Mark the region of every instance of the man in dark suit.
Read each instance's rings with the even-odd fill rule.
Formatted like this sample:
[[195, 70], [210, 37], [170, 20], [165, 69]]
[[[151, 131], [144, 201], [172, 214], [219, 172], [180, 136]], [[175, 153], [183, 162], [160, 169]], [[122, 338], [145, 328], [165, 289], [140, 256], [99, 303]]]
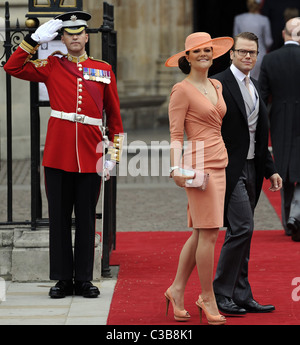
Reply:
[[300, 69], [300, 48], [299, 44], [300, 40], [300, 18], [293, 18], [287, 22], [283, 32], [283, 36], [285, 43], [283, 47], [269, 54], [265, 57], [261, 68], [262, 74], [259, 81], [263, 99], [267, 105], [269, 99], [272, 104], [270, 114], [270, 121], [271, 137], [275, 164], [283, 180], [283, 188], [281, 192], [282, 206], [282, 223], [287, 235], [292, 235], [292, 240], [296, 241], [300, 241], [300, 140], [300, 85], [299, 81]]
[[258, 38], [252, 33], [242, 33], [235, 37], [234, 46], [230, 53], [232, 64], [229, 68], [213, 77], [222, 82], [223, 88], [223, 96], [227, 106], [227, 112], [224, 118], [222, 128], [222, 135], [228, 152], [229, 162], [226, 172], [226, 188], [224, 221], [227, 228], [225, 240], [221, 252], [214, 282], [214, 289], [219, 309], [226, 314], [244, 314], [248, 312], [268, 312], [276, 309], [271, 305], [261, 305], [254, 300], [248, 278], [248, 266], [251, 240], [254, 227], [253, 214], [260, 195], [264, 177], [271, 180], [271, 190], [276, 191], [281, 188], [282, 180], [276, 172], [268, 147], [268, 123], [266, 106], [261, 100], [257, 83], [254, 79], [249, 80], [249, 74], [255, 65], [258, 52]]

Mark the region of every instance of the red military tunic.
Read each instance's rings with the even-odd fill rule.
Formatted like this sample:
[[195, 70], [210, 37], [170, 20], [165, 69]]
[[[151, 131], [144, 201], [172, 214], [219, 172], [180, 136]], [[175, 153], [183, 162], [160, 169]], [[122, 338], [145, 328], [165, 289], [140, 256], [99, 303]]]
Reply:
[[[49, 56], [46, 60], [39, 60], [31, 61], [30, 59], [39, 46], [28, 35], [4, 66], [5, 71], [15, 77], [34, 82], [44, 82], [48, 91], [51, 109], [61, 112], [78, 114], [97, 119], [103, 119], [103, 107], [106, 113], [106, 126], [109, 130], [109, 140], [113, 142], [114, 135], [123, 132], [119, 101], [115, 76], [110, 65], [104, 62], [83, 56], [79, 59], [73, 57], [72, 62], [66, 57]], [[98, 146], [102, 139], [101, 129], [96, 125], [91, 125], [50, 117], [48, 125], [43, 161], [43, 166], [59, 169], [70, 172], [93, 173], [97, 172], [96, 166], [102, 154]], [[107, 71], [111, 78], [110, 84], [90, 80], [86, 81], [83, 76], [84, 68]]]

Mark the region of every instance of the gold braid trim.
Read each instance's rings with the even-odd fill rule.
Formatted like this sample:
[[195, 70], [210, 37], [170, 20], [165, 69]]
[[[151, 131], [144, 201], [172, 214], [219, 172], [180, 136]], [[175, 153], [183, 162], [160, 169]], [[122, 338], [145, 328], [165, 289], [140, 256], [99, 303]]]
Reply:
[[35, 54], [38, 49], [40, 45], [39, 44], [34, 47], [29, 44], [29, 43], [24, 40], [23, 40], [20, 45], [21, 48], [29, 54]]

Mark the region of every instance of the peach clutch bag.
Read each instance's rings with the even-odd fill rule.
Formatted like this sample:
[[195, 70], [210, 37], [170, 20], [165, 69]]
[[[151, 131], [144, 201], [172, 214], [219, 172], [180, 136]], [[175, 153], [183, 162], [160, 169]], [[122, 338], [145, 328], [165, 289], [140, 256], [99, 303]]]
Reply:
[[203, 191], [207, 188], [208, 183], [209, 179], [209, 174], [203, 171], [195, 169], [184, 169], [180, 168], [179, 171], [180, 171], [182, 175], [195, 177], [187, 180], [185, 185], [186, 187], [190, 187], [197, 188]]

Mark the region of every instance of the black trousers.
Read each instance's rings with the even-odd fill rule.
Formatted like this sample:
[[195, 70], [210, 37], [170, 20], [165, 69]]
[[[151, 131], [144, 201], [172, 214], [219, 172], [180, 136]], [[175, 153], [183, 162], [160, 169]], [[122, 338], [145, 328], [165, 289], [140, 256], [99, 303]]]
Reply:
[[281, 191], [281, 199], [282, 219], [282, 223], [285, 230], [288, 231], [287, 224], [288, 219], [289, 217], [293, 217], [294, 218], [300, 222], [300, 183], [298, 182], [296, 183], [290, 182], [288, 178], [286, 179], [288, 180], [283, 181], [283, 187]]
[[226, 233], [225, 240], [220, 255], [214, 281], [214, 293], [232, 298], [237, 304], [249, 300], [253, 299], [251, 288], [248, 279], [248, 265], [250, 253], [250, 248], [254, 227], [254, 223], [255, 191], [255, 169], [254, 160], [248, 160], [244, 166], [243, 171], [233, 192], [230, 198], [226, 215], [229, 223]]
[[[89, 281], [93, 279], [94, 252], [95, 240], [96, 205], [99, 197], [101, 182], [101, 177], [97, 174], [88, 174], [72, 173], [57, 169], [45, 167], [45, 180], [46, 192], [48, 200], [50, 231], [50, 280], [67, 280], [74, 279], [78, 281]], [[75, 232], [74, 255], [72, 248], [72, 231], [71, 233], [73, 209], [75, 214], [75, 224], [76, 228]]]

